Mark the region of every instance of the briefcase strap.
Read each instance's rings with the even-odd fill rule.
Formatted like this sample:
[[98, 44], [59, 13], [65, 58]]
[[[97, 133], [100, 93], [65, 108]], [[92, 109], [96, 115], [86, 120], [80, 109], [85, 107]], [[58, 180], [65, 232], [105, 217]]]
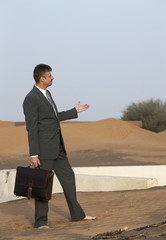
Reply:
[[29, 201], [32, 196], [32, 189], [33, 181], [31, 181], [30, 183], [29, 181], [28, 194], [28, 199]]

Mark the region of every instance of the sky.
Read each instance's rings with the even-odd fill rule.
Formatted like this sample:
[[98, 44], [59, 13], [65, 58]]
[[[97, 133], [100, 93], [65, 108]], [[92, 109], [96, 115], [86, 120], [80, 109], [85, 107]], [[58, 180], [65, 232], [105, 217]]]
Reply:
[[36, 65], [42, 63], [50, 65], [53, 69], [52, 73], [54, 77], [53, 85], [49, 88], [60, 112], [74, 107], [79, 100], [83, 104], [87, 103], [91, 106], [87, 111], [79, 114], [79, 121], [96, 121], [109, 118], [120, 118], [125, 108], [131, 104], [152, 99], [160, 99], [165, 102], [166, 98], [166, 0], [0, 0], [0, 81], [1, 85], [0, 104], [0, 120], [7, 121], [24, 121], [24, 116], [22, 106], [24, 98], [33, 87], [34, 83], [33, 74], [33, 70]]

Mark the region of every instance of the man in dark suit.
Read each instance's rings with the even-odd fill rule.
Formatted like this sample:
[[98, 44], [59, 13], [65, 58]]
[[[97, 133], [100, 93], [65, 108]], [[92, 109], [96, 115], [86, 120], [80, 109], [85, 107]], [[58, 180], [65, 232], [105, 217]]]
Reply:
[[[79, 101], [75, 108], [73, 108], [67, 111], [58, 112], [56, 105], [53, 100], [51, 95], [47, 88], [52, 85], [53, 77], [51, 74], [52, 70], [50, 66], [44, 64], [40, 64], [35, 67], [33, 75], [36, 83], [32, 90], [28, 94], [25, 98], [23, 105], [28, 135], [29, 148], [30, 154], [30, 164], [36, 167], [40, 165], [45, 169], [50, 170], [54, 170], [59, 181], [63, 189], [70, 212], [71, 218], [72, 221], [89, 220], [95, 219], [96, 217], [86, 216], [83, 210], [78, 202], [76, 198], [76, 194], [75, 177], [72, 169], [68, 161], [67, 155], [61, 131], [60, 121], [77, 118], [78, 117], [78, 113], [87, 110], [90, 106], [86, 104], [81, 106]], [[35, 222], [34, 227], [40, 229], [44, 228], [48, 228], [47, 224], [48, 206], [48, 201], [40, 201], [35, 198]]]

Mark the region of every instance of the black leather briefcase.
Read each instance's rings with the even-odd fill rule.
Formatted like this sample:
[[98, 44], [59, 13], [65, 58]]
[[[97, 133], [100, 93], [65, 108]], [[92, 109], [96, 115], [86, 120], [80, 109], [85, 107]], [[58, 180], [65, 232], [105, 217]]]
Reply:
[[24, 167], [19, 166], [16, 170], [16, 177], [15, 181], [14, 194], [17, 196], [21, 196], [29, 198], [27, 199], [33, 198], [43, 200], [50, 200], [52, 195], [52, 189], [54, 172], [52, 171], [45, 170], [40, 168], [36, 168]]

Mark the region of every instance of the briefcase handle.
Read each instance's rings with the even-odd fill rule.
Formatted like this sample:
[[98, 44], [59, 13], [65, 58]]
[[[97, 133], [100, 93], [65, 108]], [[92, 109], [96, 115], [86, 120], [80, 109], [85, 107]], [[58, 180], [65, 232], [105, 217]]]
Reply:
[[[37, 169], [41, 169], [39, 170], [43, 169], [41, 165], [37, 165], [39, 166], [34, 168]], [[53, 170], [49, 171], [53, 173], [54, 176], [55, 172], [54, 170]], [[30, 165], [29, 163], [28, 168], [32, 167], [31, 163]]]
[[[35, 166], [35, 169], [42, 169], [42, 168], [39, 164], [36, 168]], [[32, 167], [31, 163], [30, 165], [29, 163], [28, 168]]]

